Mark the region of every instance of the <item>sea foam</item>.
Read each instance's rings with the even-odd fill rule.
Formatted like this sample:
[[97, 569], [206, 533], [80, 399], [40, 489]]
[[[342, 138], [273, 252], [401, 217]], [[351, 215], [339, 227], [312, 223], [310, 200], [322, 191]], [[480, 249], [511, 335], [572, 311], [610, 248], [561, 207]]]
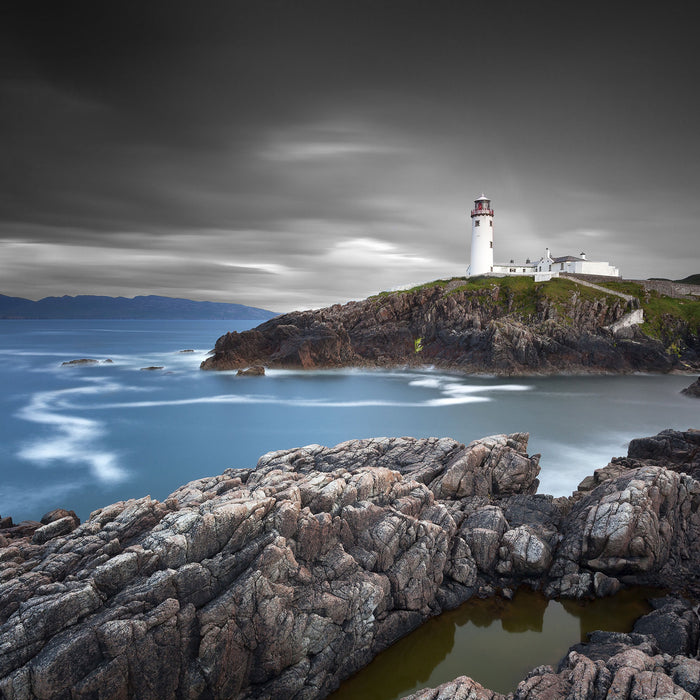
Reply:
[[105, 482], [115, 482], [123, 480], [127, 475], [126, 471], [119, 466], [116, 455], [110, 452], [96, 449], [95, 442], [105, 434], [104, 424], [94, 419], [70, 415], [60, 412], [72, 405], [70, 399], [79, 396], [100, 394], [106, 391], [115, 391], [122, 388], [119, 384], [107, 382], [99, 378], [92, 378], [88, 386], [45, 392], [39, 392], [31, 396], [30, 402], [17, 413], [18, 417], [28, 421], [48, 426], [54, 429], [54, 434], [48, 437], [36, 439], [24, 445], [17, 453], [18, 457], [33, 462], [39, 466], [46, 467], [57, 461], [73, 466], [87, 466], [96, 478]]

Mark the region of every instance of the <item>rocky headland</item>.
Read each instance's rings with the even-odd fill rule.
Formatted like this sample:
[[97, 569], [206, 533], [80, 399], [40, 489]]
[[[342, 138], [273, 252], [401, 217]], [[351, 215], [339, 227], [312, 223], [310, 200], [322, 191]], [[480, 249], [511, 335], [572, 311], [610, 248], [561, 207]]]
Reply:
[[[569, 499], [536, 494], [540, 455], [527, 455], [527, 434], [495, 435], [464, 445], [450, 439], [381, 438], [351, 441], [331, 448], [316, 445], [265, 454], [254, 469], [231, 470], [186, 484], [161, 503], [148, 497], [113, 504], [94, 512], [82, 525], [71, 511], [53, 511], [39, 523], [12, 524], [11, 518], [0, 519], [0, 698], [322, 698], [384, 648], [429, 618], [474, 596], [507, 595], [524, 584], [553, 597], [587, 598], [610, 595], [624, 585], [660, 585], [677, 595], [656, 602], [657, 610], [639, 621], [632, 634], [596, 633], [588, 644], [574, 647], [558, 668], [539, 667], [520, 683], [514, 698], [689, 698], [700, 689], [699, 624], [693, 601], [700, 595], [700, 484], [697, 480], [700, 431], [668, 431], [632, 442], [628, 455], [595, 472]], [[456, 679], [451, 686], [417, 694], [419, 698], [500, 697], [469, 679]]]
[[695, 296], [672, 298], [638, 284], [609, 281], [610, 290], [572, 279], [556, 279], [539, 284], [528, 278], [477, 278], [442, 280], [405, 291], [383, 293], [368, 299], [316, 310], [292, 312], [275, 318], [250, 331], [228, 333], [217, 340], [213, 354], [202, 363], [202, 369], [232, 370], [260, 364], [272, 368], [327, 368], [349, 366], [373, 367], [429, 365], [475, 373], [493, 373], [504, 375], [600, 372], [606, 373], [690, 371], [700, 369], [700, 303]]

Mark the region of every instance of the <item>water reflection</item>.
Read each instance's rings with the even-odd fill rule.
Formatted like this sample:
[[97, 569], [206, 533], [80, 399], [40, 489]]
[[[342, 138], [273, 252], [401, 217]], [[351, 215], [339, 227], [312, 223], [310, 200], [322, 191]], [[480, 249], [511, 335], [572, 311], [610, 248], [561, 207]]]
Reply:
[[365, 700], [395, 700], [425, 687], [433, 687], [461, 675], [469, 675], [486, 687], [501, 693], [511, 692], [531, 668], [544, 664], [556, 665], [572, 644], [585, 640], [587, 633], [597, 630], [630, 631], [635, 620], [651, 610], [646, 599], [662, 594], [657, 590], [640, 588], [621, 592], [615, 596], [586, 603], [574, 601], [549, 601], [542, 595], [527, 589], [520, 589], [511, 601], [496, 597], [485, 600], [471, 600], [456, 609], [431, 620], [378, 656], [364, 669], [343, 684], [329, 700], [350, 700], [361, 696]]

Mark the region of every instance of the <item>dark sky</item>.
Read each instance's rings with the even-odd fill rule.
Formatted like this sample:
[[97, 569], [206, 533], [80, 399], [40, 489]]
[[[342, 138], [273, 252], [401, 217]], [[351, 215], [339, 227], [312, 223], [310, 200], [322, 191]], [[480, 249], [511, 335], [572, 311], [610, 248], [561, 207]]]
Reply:
[[700, 271], [700, 61], [693, 3], [462, 2], [442, 0], [157, 2], [153, 1], [3, 2], [0, 11], [0, 293], [33, 298], [66, 294], [156, 294], [241, 303], [281, 310], [325, 305], [408, 284], [465, 273], [469, 255], [471, 204], [484, 191], [495, 207], [495, 261], [539, 257], [549, 245], [554, 255], [587, 253], [588, 259], [612, 261], [627, 278], [656, 276], [679, 278]]

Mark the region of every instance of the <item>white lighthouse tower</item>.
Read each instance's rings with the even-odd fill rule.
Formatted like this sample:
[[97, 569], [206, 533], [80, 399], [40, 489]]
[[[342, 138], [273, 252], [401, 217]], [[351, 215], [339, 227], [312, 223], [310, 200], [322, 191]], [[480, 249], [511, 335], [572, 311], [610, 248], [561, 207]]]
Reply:
[[476, 276], [491, 273], [493, 269], [493, 222], [494, 212], [490, 205], [490, 201], [483, 193], [474, 203], [474, 208], [471, 212], [472, 228], [470, 265], [467, 271], [468, 276]]

